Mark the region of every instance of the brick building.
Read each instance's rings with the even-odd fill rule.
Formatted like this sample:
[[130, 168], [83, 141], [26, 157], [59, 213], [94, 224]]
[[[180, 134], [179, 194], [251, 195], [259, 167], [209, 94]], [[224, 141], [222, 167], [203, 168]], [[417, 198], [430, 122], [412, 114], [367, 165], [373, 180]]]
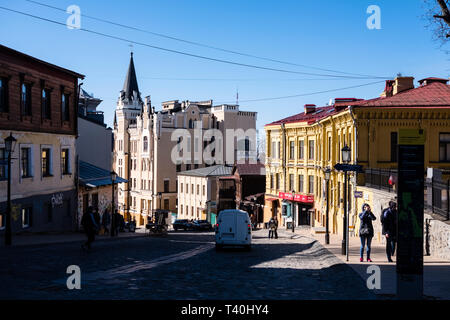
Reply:
[[[0, 45], [0, 158], [5, 158], [4, 139], [11, 134], [17, 141], [12, 157], [11, 176], [12, 222], [12, 233], [71, 230], [74, 226], [77, 202], [76, 191], [76, 155], [75, 142], [77, 135], [77, 115], [78, 79], [84, 79], [83, 75], [48, 63], [22, 53]], [[0, 167], [0, 234], [4, 228], [7, 193], [7, 165], [3, 163]]]

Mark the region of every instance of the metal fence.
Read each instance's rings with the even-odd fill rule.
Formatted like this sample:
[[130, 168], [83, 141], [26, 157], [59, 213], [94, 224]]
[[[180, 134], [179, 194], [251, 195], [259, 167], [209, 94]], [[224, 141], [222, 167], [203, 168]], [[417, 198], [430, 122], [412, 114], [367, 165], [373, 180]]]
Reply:
[[446, 218], [448, 220], [450, 220], [449, 194], [450, 192], [450, 180], [445, 181], [443, 180], [439, 180], [432, 178], [434, 179], [426, 179], [425, 186], [425, 208], [433, 212], [434, 213]]
[[393, 187], [389, 182], [389, 180], [392, 176], [393, 181], [397, 181], [398, 174], [396, 169], [375, 169], [371, 168], [365, 170], [365, 184], [366, 186], [383, 190], [390, 192], [396, 192]]

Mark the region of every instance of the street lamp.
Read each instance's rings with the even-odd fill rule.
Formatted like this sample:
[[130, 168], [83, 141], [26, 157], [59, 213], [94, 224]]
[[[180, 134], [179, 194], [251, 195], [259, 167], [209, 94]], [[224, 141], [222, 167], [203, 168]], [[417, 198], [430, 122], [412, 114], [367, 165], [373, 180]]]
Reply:
[[292, 204], [292, 231], [294, 234], [295, 230], [295, 190], [292, 190], [293, 199]]
[[325, 243], [327, 244], [331, 243], [329, 241], [329, 183], [331, 172], [330, 168], [327, 168], [324, 173], [326, 184], [326, 226]]
[[[343, 227], [343, 236], [341, 252], [344, 256], [347, 252], [347, 241], [348, 243], [347, 234], [347, 202], [348, 198], [347, 191], [348, 193], [347, 178], [347, 170], [345, 170], [344, 173], [344, 206]], [[344, 164], [348, 164], [350, 162], [351, 148], [346, 145], [341, 149], [342, 155], [342, 160]]]
[[7, 208], [6, 212], [5, 235], [5, 245], [7, 246], [11, 245], [12, 241], [11, 220], [11, 164], [12, 154], [14, 151], [17, 140], [12, 136], [12, 133], [10, 133], [10, 136], [5, 139], [5, 151], [8, 163], [7, 175], [8, 179], [7, 186]]
[[158, 192], [157, 195], [159, 199], [159, 209], [162, 210], [161, 199], [162, 201], [162, 192]]
[[112, 190], [112, 195], [111, 218], [111, 236], [112, 238], [115, 234], [115, 193], [114, 191], [115, 187], [114, 185], [117, 178], [117, 174], [113, 171], [111, 171]]

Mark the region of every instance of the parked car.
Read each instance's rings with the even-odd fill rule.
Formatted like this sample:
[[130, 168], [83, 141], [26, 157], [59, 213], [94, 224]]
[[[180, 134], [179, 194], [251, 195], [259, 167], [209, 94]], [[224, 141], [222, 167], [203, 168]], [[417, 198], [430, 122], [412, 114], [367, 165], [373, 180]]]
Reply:
[[217, 220], [215, 235], [216, 248], [217, 250], [221, 249], [225, 246], [244, 246], [245, 249], [250, 250], [251, 248], [252, 234], [250, 218], [247, 212], [240, 210], [230, 209], [228, 210], [224, 210], [219, 213]]
[[195, 220], [193, 223], [193, 229], [197, 231], [212, 231], [213, 229], [212, 225], [206, 220]]
[[193, 229], [193, 225], [189, 220], [185, 219], [177, 219], [172, 225], [175, 231], [179, 230], [181, 229], [186, 231], [187, 230], [191, 230]]

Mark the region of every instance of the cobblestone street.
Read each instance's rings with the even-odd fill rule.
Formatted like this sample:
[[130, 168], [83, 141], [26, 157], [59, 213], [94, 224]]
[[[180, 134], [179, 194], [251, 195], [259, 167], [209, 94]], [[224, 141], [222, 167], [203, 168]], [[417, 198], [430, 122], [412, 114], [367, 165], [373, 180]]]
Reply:
[[[366, 287], [362, 279], [349, 267], [343, 264], [313, 239], [301, 236], [291, 239], [291, 234], [280, 232], [279, 239], [268, 239], [265, 229], [254, 233], [253, 247], [251, 252], [233, 249], [216, 252], [214, 248], [214, 233], [170, 232], [168, 236], [163, 238], [148, 237], [96, 243], [90, 253], [82, 252], [79, 242], [23, 247], [1, 248], [0, 268], [1, 280], [0, 299], [288, 299], [371, 299], [375, 297]], [[78, 265], [81, 269], [81, 290], [68, 290], [66, 286], [66, 270], [69, 265]]]

